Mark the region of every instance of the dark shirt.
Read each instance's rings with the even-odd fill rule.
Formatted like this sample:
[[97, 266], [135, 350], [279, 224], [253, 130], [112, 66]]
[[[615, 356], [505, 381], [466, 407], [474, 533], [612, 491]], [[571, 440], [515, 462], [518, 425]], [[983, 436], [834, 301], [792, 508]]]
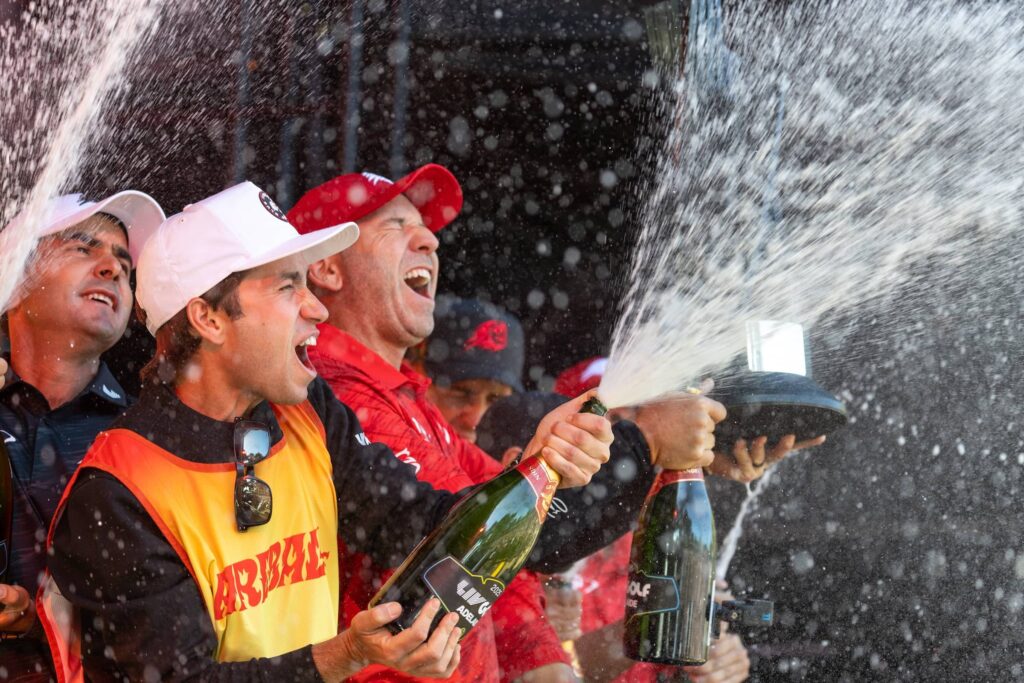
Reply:
[[[41, 392], [9, 370], [0, 393], [0, 435], [10, 456], [13, 482], [13, 512], [10, 563], [6, 582], [23, 586], [34, 597], [46, 563], [45, 542], [49, 525], [65, 486], [97, 434], [108, 427], [129, 405], [129, 399], [105, 364], [101, 363], [97, 374], [89, 385], [73, 399], [53, 411]], [[8, 676], [13, 677], [17, 671], [32, 671], [48, 665], [48, 653], [41, 632], [35, 631], [24, 638], [0, 642], [0, 659], [6, 666]]]
[[49, 525], [65, 486], [98, 433], [107, 428], [129, 406], [129, 398], [102, 362], [95, 378], [78, 396], [53, 411], [40, 391], [10, 371], [0, 395], [0, 433], [11, 459], [14, 488], [12, 539], [13, 558], [7, 578], [9, 583], [23, 586], [34, 596], [39, 584], [39, 578], [45, 567], [45, 540]]
[[543, 573], [555, 573], [566, 570], [577, 561], [611, 544], [634, 526], [645, 498], [655, 480], [655, 468], [651, 465], [649, 448], [641, 430], [634, 423], [623, 420], [613, 424], [614, 441], [611, 446], [610, 460], [594, 475], [587, 486], [560, 490], [548, 514], [539, 539], [527, 563], [530, 569]]
[[[71, 489], [66, 508], [55, 526], [50, 570], [65, 597], [81, 612], [83, 663], [91, 680], [319, 681], [309, 646], [275, 658], [218, 664], [212, 657], [218, 645], [203, 598], [185, 566], [142, 506], [122, 484], [106, 472], [85, 468]], [[353, 412], [336, 399], [328, 386], [319, 378], [310, 385], [309, 400], [324, 425], [338, 501], [340, 535], [349, 549], [367, 554], [378, 566], [398, 566], [419, 540], [441, 520], [451, 505], [464, 494], [438, 491], [416, 479], [414, 467], [400, 461], [384, 444], [368, 443]], [[138, 403], [112, 426], [134, 431], [160, 447], [193, 462], [233, 462], [233, 424], [204, 417], [181, 403], [170, 389], [161, 386], [145, 388]], [[568, 521], [546, 526], [537, 555], [543, 560], [554, 544], [573, 544], [591, 538], [591, 532]], [[283, 436], [270, 406], [265, 403], [256, 406], [248, 417], [268, 425], [275, 442]], [[606, 476], [613, 498], [622, 487], [613, 471]], [[600, 515], [578, 515], [592, 524], [606, 526], [609, 520]], [[558, 557], [573, 560], [584, 556], [561, 546]], [[632, 520], [617, 524], [624, 532]], [[548, 526], [554, 533], [544, 542]]]

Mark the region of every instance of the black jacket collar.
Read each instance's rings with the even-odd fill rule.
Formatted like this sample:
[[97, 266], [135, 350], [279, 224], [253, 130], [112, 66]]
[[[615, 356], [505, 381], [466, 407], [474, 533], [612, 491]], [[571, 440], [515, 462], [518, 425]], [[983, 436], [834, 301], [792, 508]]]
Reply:
[[[234, 423], [216, 420], [193, 410], [181, 401], [170, 386], [163, 384], [150, 384], [143, 387], [139, 400], [111, 427], [128, 429], [137, 433], [161, 448], [182, 458], [200, 463], [221, 463], [234, 461], [233, 445]], [[245, 418], [265, 424], [270, 431], [272, 443], [277, 443], [283, 435], [270, 404], [264, 401], [253, 408]]]
[[105, 363], [101, 361], [98, 372], [90, 384], [85, 391], [93, 394], [109, 402], [122, 407], [128, 407], [129, 400], [125, 391], [117, 381]]
[[[100, 361], [97, 373], [86, 387], [74, 399], [63, 405], [68, 405], [76, 403], [88, 396], [94, 396], [100, 398], [104, 402], [123, 409], [130, 405], [130, 400], [126, 392], [112, 374], [105, 362]], [[8, 364], [8, 369], [4, 377], [4, 385], [0, 390], [0, 394], [17, 393], [38, 395], [38, 399], [46, 406], [46, 400], [38, 389], [21, 378], [12, 368], [9, 355], [5, 353], [4, 357]]]

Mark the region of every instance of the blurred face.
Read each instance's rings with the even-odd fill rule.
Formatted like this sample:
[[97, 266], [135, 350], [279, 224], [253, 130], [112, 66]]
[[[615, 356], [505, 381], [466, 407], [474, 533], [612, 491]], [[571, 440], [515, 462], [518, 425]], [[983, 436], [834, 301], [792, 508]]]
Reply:
[[326, 319], [327, 311], [306, 286], [306, 262], [296, 255], [260, 267], [249, 273], [239, 285], [238, 294], [242, 317], [227, 321], [224, 342], [219, 351], [219, 361], [227, 366], [230, 380], [234, 386], [257, 401], [264, 400], [281, 404], [296, 404], [306, 399], [308, 384], [317, 376], [307, 356], [307, 347], [315, 342], [317, 333], [316, 325]]
[[433, 328], [434, 298], [437, 286], [438, 260], [436, 253], [438, 242], [434, 234], [424, 226], [420, 213], [406, 197], [400, 196], [359, 221], [360, 237], [354, 245], [342, 253], [339, 261], [344, 281], [343, 297], [346, 301], [345, 327], [361, 337], [381, 340], [391, 346], [403, 350], [413, 346], [429, 335]]
[[512, 388], [496, 380], [484, 379], [470, 379], [457, 382], [447, 387], [430, 386], [428, 390], [429, 398], [439, 409], [445, 418], [463, 438], [475, 444], [477, 438], [476, 429], [485, 412], [496, 400], [512, 394]]
[[84, 352], [102, 353], [114, 345], [125, 332], [133, 304], [129, 280], [132, 264], [125, 231], [109, 218], [97, 215], [56, 235], [43, 238], [38, 247], [24, 295], [10, 311], [12, 335], [17, 335], [19, 326], [27, 325], [38, 331], [52, 331], [54, 343], [67, 345]]

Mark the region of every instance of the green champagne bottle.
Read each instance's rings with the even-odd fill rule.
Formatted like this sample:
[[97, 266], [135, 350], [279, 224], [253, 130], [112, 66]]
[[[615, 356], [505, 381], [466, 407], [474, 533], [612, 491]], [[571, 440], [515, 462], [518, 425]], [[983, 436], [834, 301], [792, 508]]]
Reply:
[[[453, 611], [459, 614], [459, 626], [467, 632], [485, 615], [526, 561], [536, 541], [561, 477], [539, 456], [535, 455], [524, 459], [515, 467], [474, 489], [453, 507], [439, 526], [418, 545], [372, 599], [369, 606], [396, 600], [404, 610], [398, 619], [388, 624], [389, 631], [396, 634], [411, 626], [423, 605], [432, 597], [437, 597], [443, 606], [431, 625], [431, 631], [446, 614]], [[589, 399], [580, 411], [604, 415], [608, 410], [596, 399]]]
[[714, 585], [716, 542], [713, 516], [701, 468], [661, 472], [646, 499], [632, 543], [626, 601], [624, 641], [626, 655], [637, 661], [675, 665], [703, 664], [707, 659], [715, 614]]

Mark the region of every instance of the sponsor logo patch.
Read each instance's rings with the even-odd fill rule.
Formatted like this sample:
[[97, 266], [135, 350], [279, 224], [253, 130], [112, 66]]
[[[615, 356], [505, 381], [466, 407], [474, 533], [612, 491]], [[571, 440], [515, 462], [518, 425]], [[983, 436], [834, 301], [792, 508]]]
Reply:
[[395, 184], [391, 180], [385, 177], [369, 172], [362, 172], [361, 175], [368, 180], [371, 184], [376, 185], [383, 184], [390, 185]]
[[287, 222], [286, 215], [266, 193], [260, 190], [259, 194], [259, 198], [262, 206], [274, 217], [282, 221]]
[[418, 474], [421, 468], [420, 464], [410, 453], [409, 449], [407, 448], [395, 453], [396, 457], [402, 462], [412, 466], [417, 474]]

